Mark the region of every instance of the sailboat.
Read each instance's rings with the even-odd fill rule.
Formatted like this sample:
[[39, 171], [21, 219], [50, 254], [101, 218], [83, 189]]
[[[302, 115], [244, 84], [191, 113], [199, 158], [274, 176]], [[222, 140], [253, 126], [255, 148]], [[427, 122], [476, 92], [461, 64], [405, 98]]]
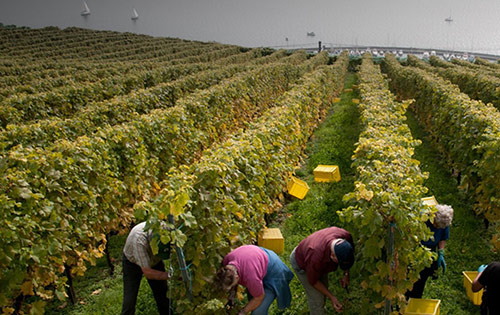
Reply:
[[135, 21], [136, 20], [140, 17], [139, 16], [135, 8], [133, 8], [133, 13], [131, 19]]
[[86, 2], [87, 1], [83, 1], [84, 7], [84, 9], [81, 13], [82, 16], [87, 16], [91, 14], [90, 10]]

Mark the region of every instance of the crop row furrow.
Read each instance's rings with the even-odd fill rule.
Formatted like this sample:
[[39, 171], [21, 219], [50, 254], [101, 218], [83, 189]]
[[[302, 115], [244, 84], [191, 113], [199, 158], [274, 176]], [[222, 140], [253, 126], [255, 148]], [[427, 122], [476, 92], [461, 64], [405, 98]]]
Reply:
[[[205, 89], [218, 83], [222, 80], [230, 77], [237, 73], [242, 73], [249, 70], [256, 66], [244, 65], [228, 66], [215, 70], [207, 70], [194, 73], [176, 81], [158, 84], [152, 88], [138, 90], [127, 95], [115, 97], [111, 100], [90, 104], [80, 111], [76, 116], [66, 119], [49, 119], [30, 124], [11, 124], [4, 130], [0, 132], [0, 146], [1, 150], [7, 150], [16, 145], [45, 147], [60, 139], [72, 140], [79, 136], [92, 134], [98, 128], [123, 123], [133, 119], [139, 115], [146, 114], [153, 109], [174, 106], [177, 100], [198, 89]], [[264, 58], [255, 59], [255, 64], [262, 64], [281, 61], [296, 65], [299, 61], [304, 61], [306, 57], [304, 53], [297, 53], [285, 59], [284, 51], [278, 51]]]
[[[45, 119], [55, 116], [61, 118], [70, 117], [92, 102], [97, 102], [109, 99], [118, 95], [126, 94], [133, 90], [146, 87], [150, 87], [162, 82], [173, 80], [181, 76], [206, 69], [211, 65], [201, 63], [199, 64], [180, 66], [165, 66], [154, 71], [141, 72], [127, 76], [115, 76], [98, 81], [98, 82], [86, 84], [79, 84], [32, 95], [14, 95], [4, 100], [0, 106], [0, 126], [4, 127], [8, 124], [15, 124], [34, 120]], [[227, 54], [231, 54], [236, 51], [230, 50], [221, 55], [217, 54], [213, 57], [225, 57], [220, 60], [232, 61], [227, 59]]]
[[[195, 57], [201, 57], [208, 61], [216, 59], [215, 56], [228, 56], [231, 52], [235, 54], [241, 52], [241, 48], [227, 45], [214, 45], [204, 48], [195, 45], [190, 48], [171, 54], [163, 55], [160, 51], [156, 52], [144, 53], [131, 60], [121, 59], [109, 59], [93, 60], [87, 57], [77, 58], [73, 58], [62, 60], [54, 60], [48, 57], [33, 58], [33, 60], [24, 61], [9, 55], [4, 55], [5, 59], [1, 63], [0, 74], [4, 76], [9, 75], [22, 75], [42, 70], [56, 70], [63, 71], [67, 68], [74, 68], [80, 71], [96, 70], [111, 66], [116, 67], [139, 69], [146, 67], [152, 71], [157, 63], [168, 63], [172, 64], [179, 63], [183, 63], [183, 60], [191, 60]], [[194, 63], [191, 61], [184, 61], [184, 63]]]
[[216, 84], [222, 80], [228, 78], [237, 73], [244, 72], [249, 66], [228, 66], [218, 70], [207, 70], [188, 75], [175, 81], [158, 84], [151, 88], [137, 90], [123, 96], [119, 96], [107, 101], [93, 103], [88, 105], [71, 118], [63, 119], [48, 119], [30, 124], [9, 124], [6, 129], [0, 132], [0, 149], [7, 150], [17, 145], [44, 147], [52, 145], [55, 141], [63, 139], [71, 141], [82, 135], [90, 135], [100, 128], [111, 126], [129, 121], [158, 108], [166, 108], [174, 106], [177, 100], [198, 89], [204, 89]]

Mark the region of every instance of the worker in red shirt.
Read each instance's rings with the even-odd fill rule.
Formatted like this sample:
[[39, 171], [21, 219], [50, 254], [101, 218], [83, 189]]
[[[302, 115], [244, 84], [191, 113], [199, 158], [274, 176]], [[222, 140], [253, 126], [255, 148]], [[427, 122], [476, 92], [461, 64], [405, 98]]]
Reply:
[[325, 296], [330, 299], [335, 310], [341, 312], [343, 307], [332, 292], [328, 288], [328, 273], [334, 271], [339, 267], [344, 271], [344, 275], [340, 282], [343, 287], [347, 287], [349, 283], [349, 270], [352, 266], [354, 262], [354, 245], [352, 237], [350, 233], [342, 228], [334, 227], [330, 227], [315, 232], [300, 242], [298, 246], [292, 251], [290, 258], [291, 265], [300, 281], [305, 289], [308, 300], [310, 315], [320, 315], [325, 314]]

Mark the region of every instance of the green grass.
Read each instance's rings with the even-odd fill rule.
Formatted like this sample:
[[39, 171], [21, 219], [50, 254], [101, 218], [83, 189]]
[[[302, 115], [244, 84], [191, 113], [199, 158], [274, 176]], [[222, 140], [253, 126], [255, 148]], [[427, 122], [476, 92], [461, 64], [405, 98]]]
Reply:
[[[110, 276], [110, 270], [105, 257], [98, 260], [95, 266], [89, 266], [89, 268], [83, 277], [77, 277], [73, 280], [74, 288], [77, 298], [77, 303], [73, 306], [69, 302], [63, 303], [56, 302], [48, 306], [46, 310], [46, 314], [66, 314], [70, 315], [85, 314], [91, 315], [104, 314], [119, 314], [121, 310], [123, 290], [121, 260], [122, 251], [126, 239], [126, 235], [117, 235], [110, 238], [110, 252], [115, 268], [113, 276]], [[137, 301], [136, 312], [139, 315], [158, 314], [153, 295], [145, 278], [143, 278], [140, 289]]]
[[[284, 222], [277, 220], [281, 224], [271, 225], [280, 227], [285, 240], [285, 251], [281, 259], [290, 266], [289, 256], [294, 247], [303, 239], [315, 231], [330, 226], [340, 226], [349, 230], [349, 227], [341, 226], [337, 212], [346, 206], [341, 198], [347, 193], [353, 191], [354, 171], [351, 167], [351, 157], [355, 148], [355, 144], [359, 137], [359, 113], [356, 105], [352, 103], [352, 98], [358, 98], [358, 91], [341, 93], [341, 102], [333, 104], [329, 114], [313, 135], [306, 149], [306, 158], [302, 167], [296, 171], [296, 175], [308, 183], [310, 190], [304, 199], [300, 200], [290, 197], [289, 202], [281, 212], [289, 216]], [[345, 310], [344, 314], [357, 314], [355, 300], [357, 295], [361, 293], [359, 287], [359, 280], [352, 276], [349, 297], [339, 283], [341, 272], [330, 273], [329, 282], [330, 288], [344, 306]], [[304, 290], [299, 281], [295, 277], [290, 284], [293, 296], [291, 308], [279, 312], [274, 304], [269, 314], [308, 314], [307, 301]], [[336, 183], [314, 183], [313, 169], [319, 164], [338, 165], [341, 173], [341, 181]], [[353, 84], [356, 84], [357, 76], [350, 72], [347, 76], [345, 82], [345, 88], [351, 88]], [[330, 315], [334, 313], [331, 303], [327, 301], [327, 311]]]

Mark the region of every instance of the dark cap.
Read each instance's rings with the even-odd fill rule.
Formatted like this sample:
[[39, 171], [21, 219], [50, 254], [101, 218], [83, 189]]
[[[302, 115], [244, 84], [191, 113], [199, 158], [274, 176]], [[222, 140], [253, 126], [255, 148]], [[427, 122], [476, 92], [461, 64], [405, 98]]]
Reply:
[[342, 270], [347, 270], [351, 268], [354, 263], [354, 252], [353, 248], [349, 242], [345, 240], [338, 242], [334, 245], [334, 251], [335, 255], [337, 258], [339, 266]]

